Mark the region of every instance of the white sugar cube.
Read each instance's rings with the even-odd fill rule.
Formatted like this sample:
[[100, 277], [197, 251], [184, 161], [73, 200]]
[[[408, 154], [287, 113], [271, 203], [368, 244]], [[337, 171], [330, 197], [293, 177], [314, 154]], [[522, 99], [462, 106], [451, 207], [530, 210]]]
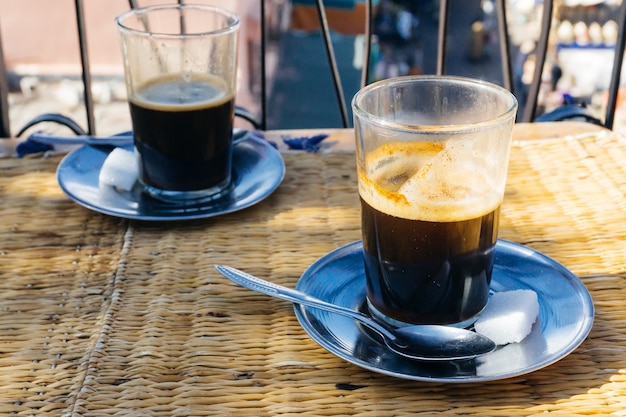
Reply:
[[530, 332], [539, 312], [539, 306], [537, 294], [531, 290], [515, 290], [511, 291], [499, 292], [494, 294], [474, 325], [475, 331], [492, 339], [496, 344], [501, 345], [521, 342]]
[[495, 351], [476, 359], [476, 372], [477, 376], [486, 376], [501, 375], [516, 372], [526, 367], [531, 366], [537, 361], [537, 352], [545, 352], [547, 348], [546, 341], [540, 329], [533, 329], [529, 335], [523, 339], [523, 344], [517, 343], [513, 343], [502, 346]]
[[134, 152], [121, 148], [115, 148], [107, 157], [104, 162], [100, 171], [99, 178], [100, 185], [105, 184], [127, 191], [131, 190], [138, 178], [138, 167]]

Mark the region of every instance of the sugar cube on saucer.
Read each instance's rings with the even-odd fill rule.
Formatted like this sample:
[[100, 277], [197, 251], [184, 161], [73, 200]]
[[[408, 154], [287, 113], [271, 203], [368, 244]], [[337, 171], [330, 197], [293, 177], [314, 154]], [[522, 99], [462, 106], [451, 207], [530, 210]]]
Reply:
[[513, 290], [494, 293], [485, 309], [480, 315], [474, 326], [475, 331], [492, 339], [496, 344], [501, 345], [512, 343], [519, 343], [530, 333], [532, 326], [536, 320], [539, 312], [539, 306], [537, 294], [531, 290]]
[[115, 148], [107, 157], [104, 162], [100, 171], [99, 178], [99, 183], [110, 185], [123, 190], [127, 191], [131, 190], [138, 178], [138, 165], [134, 153], [122, 148]]

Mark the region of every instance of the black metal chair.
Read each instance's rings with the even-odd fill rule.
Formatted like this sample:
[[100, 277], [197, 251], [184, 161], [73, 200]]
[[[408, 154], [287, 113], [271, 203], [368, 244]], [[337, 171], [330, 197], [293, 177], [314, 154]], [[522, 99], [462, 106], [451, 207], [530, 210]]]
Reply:
[[[11, 123], [9, 115], [9, 102], [8, 97], [10, 88], [8, 82], [9, 75], [4, 57], [1, 33], [0, 34], [0, 138], [7, 138], [13, 135], [19, 137], [30, 128], [41, 123], [51, 122], [65, 126], [78, 135], [96, 135], [96, 127], [95, 108], [92, 90], [92, 79], [89, 62], [89, 50], [87, 40], [87, 36], [84, 4], [83, 0], [75, 0], [76, 31], [80, 49], [80, 56], [81, 76], [83, 87], [83, 96], [87, 126], [83, 127], [70, 117], [59, 113], [47, 113], [39, 115], [30, 120], [14, 132], [11, 128]], [[244, 108], [237, 108], [237, 115], [247, 120], [256, 127], [262, 128], [263, 124]], [[129, 0], [129, 7], [134, 8], [139, 7], [137, 0]], [[262, 8], [265, 2], [261, 1]], [[184, 1], [179, 0], [178, 4]]]
[[[611, 81], [608, 93], [608, 100], [604, 120], [600, 121], [591, 116], [582, 106], [564, 106], [548, 114], [536, 115], [542, 74], [546, 57], [554, 7], [552, 0], [545, 0], [543, 6], [543, 15], [541, 23], [541, 34], [536, 48], [537, 63], [524, 106], [518, 121], [526, 122], [550, 120], [582, 119], [600, 124], [610, 129], [613, 127], [626, 37], [624, 30], [626, 23], [626, 0], [621, 4], [618, 18], [619, 28]], [[0, 137], [20, 136], [29, 128], [39, 123], [50, 121], [64, 125], [77, 134], [96, 134], [96, 125], [90, 68], [83, 0], [75, 0], [76, 26], [80, 49], [84, 100], [87, 126], [83, 127], [63, 114], [51, 113], [39, 115], [12, 133], [9, 118], [7, 73], [2, 48], [2, 39], [0, 34]], [[348, 128], [351, 124], [343, 87], [327, 19], [324, 0], [314, 0], [318, 16], [326, 57], [328, 61], [342, 126]], [[512, 68], [505, 0], [495, 0], [503, 87], [515, 93]], [[266, 66], [267, 48], [267, 36], [263, 35], [261, 40], [260, 51], [261, 86], [260, 115], [255, 115], [241, 108], [237, 109], [238, 115], [251, 122], [256, 128], [263, 129], [267, 128], [267, 99], [268, 95]], [[447, 74], [447, 56], [446, 56], [451, 0], [440, 0], [438, 36], [436, 63], [436, 74]], [[371, 78], [370, 67], [374, 12], [373, 0], [364, 0], [366, 7], [365, 61], [360, 85], [366, 85]], [[259, 0], [261, 16], [266, 16], [266, 0]], [[267, 34], [266, 22], [261, 18], [261, 34]], [[129, 0], [129, 7], [134, 8], [139, 7], [136, 0]]]
[[[514, 58], [511, 51], [511, 43], [507, 21], [507, 0], [494, 0], [500, 60], [500, 81], [503, 86], [520, 98], [521, 106], [518, 118], [518, 122], [530, 122], [580, 120], [600, 125], [613, 129], [626, 38], [624, 30], [626, 26], [626, 1], [621, 3], [617, 19], [619, 30], [615, 47], [615, 53], [610, 84], [608, 90], [608, 102], [605, 108], [605, 114], [602, 120], [597, 118], [582, 104], [564, 104], [543, 114], [539, 114], [539, 96], [542, 85], [542, 77], [547, 59], [554, 12], [554, 0], [544, 0], [540, 26], [540, 32], [535, 52], [536, 62], [531, 82], [525, 94], [517, 90], [513, 74]], [[316, 4], [324, 43], [333, 78], [337, 101], [342, 115], [343, 126], [347, 128], [350, 124], [345, 103], [346, 99], [341, 78], [325, 13], [323, 0], [308, 0]], [[439, 0], [438, 25], [435, 75], [454, 74], [449, 70], [448, 59], [448, 41], [451, 30], [450, 22], [454, 0]], [[374, 0], [363, 0], [366, 7], [365, 38], [365, 62], [362, 67], [361, 86], [367, 85], [373, 78], [371, 72], [372, 43], [377, 35], [374, 23], [375, 11]]]
[[[615, 54], [610, 85], [608, 91], [608, 101], [605, 111], [605, 116], [603, 120], [598, 120], [582, 105], [565, 104], [558, 108], [545, 114], [537, 114], [539, 96], [544, 68], [548, 52], [549, 38], [552, 27], [554, 7], [554, 0], [544, 0], [540, 34], [535, 52], [537, 65], [535, 65], [534, 74], [518, 118], [518, 122], [549, 121], [558, 121], [572, 119], [578, 119], [602, 125], [610, 129], [613, 128], [618, 93], [620, 82], [620, 74], [623, 62], [626, 37], [624, 30], [626, 26], [626, 0], [621, 3], [617, 20], [619, 24], [619, 31], [615, 48]], [[502, 85], [517, 96], [519, 92], [515, 90], [512, 67], [512, 58], [507, 20], [506, 0], [494, 0], [497, 19], [498, 37], [501, 60]], [[438, 36], [436, 59], [436, 75], [448, 74], [447, 67], [447, 42], [450, 29], [451, 0], [440, 0]], [[372, 0], [367, 0], [368, 9], [368, 36], [365, 56], [369, 59], [371, 55], [370, 51], [372, 38], [373, 14]], [[366, 72], [362, 80], [369, 80], [370, 76]], [[371, 65], [364, 65], [364, 70], [368, 71]]]
[[[83, 91], [85, 105], [87, 125], [86, 130], [76, 122], [67, 116], [57, 113], [48, 113], [37, 116], [28, 122], [18, 130], [15, 136], [20, 136], [29, 128], [39, 123], [46, 122], [51, 122], [60, 124], [65, 126], [77, 134], [95, 134], [95, 119], [94, 104], [91, 87], [92, 83], [89, 67], [89, 57], [86, 37], [84, 8], [82, 0], [75, 0], [75, 11], [77, 26], [77, 32], [80, 50], [82, 80], [84, 87]], [[9, 117], [9, 104], [8, 97], [9, 93], [8, 76], [4, 55], [1, 34], [0, 36], [0, 138], [6, 138], [12, 136], [11, 124]]]
[[[613, 128], [618, 93], [620, 81], [620, 76], [624, 55], [624, 49], [626, 40], [624, 30], [626, 23], [626, 2], [622, 2], [618, 18], [620, 28], [616, 45], [611, 81], [609, 88], [609, 98], [603, 121], [599, 120], [591, 115], [585, 108], [578, 105], [565, 104], [552, 111], [542, 115], [537, 115], [538, 99], [544, 68], [546, 61], [550, 32], [552, 28], [554, 4], [554, 0], [543, 0], [543, 13], [541, 23], [541, 30], [536, 52], [536, 65], [525, 106], [520, 121], [524, 122], [541, 121], [558, 121], [572, 119], [578, 119], [602, 125], [610, 129]], [[497, 0], [498, 15], [502, 21], [506, 21], [505, 6], [505, 0]], [[501, 39], [509, 39], [506, 30], [506, 25], [500, 24], [503, 29], [501, 33]], [[510, 65], [504, 69], [510, 73]], [[448, 0], [442, 0], [442, 6]], [[503, 50], [508, 46], [502, 45]], [[513, 89], [507, 84], [507, 88]]]

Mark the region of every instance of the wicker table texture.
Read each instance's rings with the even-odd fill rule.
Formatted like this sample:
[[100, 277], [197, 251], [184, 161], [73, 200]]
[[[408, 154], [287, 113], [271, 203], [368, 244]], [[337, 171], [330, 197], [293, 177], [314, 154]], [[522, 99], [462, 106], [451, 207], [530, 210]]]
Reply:
[[61, 156], [0, 159], [0, 415], [37, 416], [388, 416], [440, 415], [445, 416], [626, 415], [626, 139], [611, 132], [590, 129], [576, 123], [540, 126], [516, 125], [506, 199], [502, 211], [500, 237], [535, 248], [565, 265], [584, 282], [591, 293], [597, 313], [590, 336], [574, 352], [557, 363], [527, 375], [487, 383], [449, 384], [404, 380], [366, 371], [330, 354], [307, 336], [294, 317], [292, 305], [236, 286], [213, 270], [216, 263], [229, 264], [283, 285], [294, 286], [306, 267], [329, 251], [361, 238], [354, 155], [349, 152], [312, 153], [283, 152], [288, 174], [276, 193], [252, 208], [219, 217], [185, 222], [141, 222], [115, 218], [89, 211], [66, 198], [56, 184], [55, 169]]

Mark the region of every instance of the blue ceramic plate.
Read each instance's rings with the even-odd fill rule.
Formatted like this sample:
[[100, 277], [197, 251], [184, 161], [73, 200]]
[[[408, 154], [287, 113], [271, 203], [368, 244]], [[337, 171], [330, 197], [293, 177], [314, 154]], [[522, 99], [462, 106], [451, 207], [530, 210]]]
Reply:
[[144, 194], [139, 183], [130, 191], [124, 192], [107, 185], [100, 186], [99, 181], [100, 170], [107, 156], [113, 148], [105, 146], [84, 146], [69, 153], [61, 162], [57, 170], [57, 180], [60, 187], [66, 195], [80, 205], [101, 213], [124, 218], [153, 221], [166, 221], [205, 218], [224, 214], [240, 210], [256, 204], [271, 194], [280, 184], [284, 178], [285, 170], [283, 159], [277, 150], [264, 140], [250, 136], [235, 143], [233, 150], [233, 187], [230, 193], [219, 199], [211, 201], [186, 205], [161, 202]]
[[[539, 314], [530, 334], [522, 342], [502, 346], [493, 352], [475, 359], [444, 362], [410, 360], [389, 350], [384, 342], [349, 318], [295, 304], [295, 313], [304, 330], [320, 345], [337, 356], [360, 367], [384, 374], [407, 379], [438, 382], [471, 382], [495, 380], [513, 377], [541, 369], [563, 358], [575, 349], [587, 336], [592, 326], [594, 314], [593, 302], [586, 288], [579, 279], [563, 266], [545, 255], [521, 245], [499, 239], [496, 248], [496, 256], [491, 290], [497, 292], [529, 288], [537, 293], [540, 306]], [[317, 261], [307, 269], [298, 282], [297, 289], [320, 299], [357, 310], [363, 310], [365, 302], [365, 282], [362, 255], [362, 243], [358, 241], [337, 249]]]

